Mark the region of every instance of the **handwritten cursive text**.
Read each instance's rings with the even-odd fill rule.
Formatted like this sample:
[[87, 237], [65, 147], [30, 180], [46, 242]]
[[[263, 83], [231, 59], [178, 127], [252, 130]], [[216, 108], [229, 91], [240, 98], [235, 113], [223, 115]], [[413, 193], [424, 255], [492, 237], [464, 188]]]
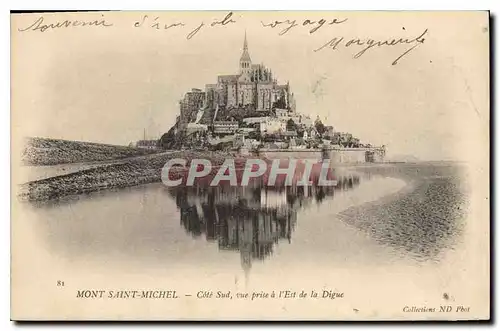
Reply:
[[30, 25], [26, 28], [18, 29], [19, 32], [31, 31], [35, 31], [44, 32], [49, 29], [54, 29], [76, 27], [108, 27], [113, 26], [113, 24], [105, 21], [104, 15], [100, 15], [103, 17], [101, 19], [91, 20], [92, 21], [70, 20], [58, 21], [54, 23], [44, 24], [44, 17], [42, 16], [40, 17]]
[[292, 20], [286, 19], [288, 20], [279, 21], [275, 20], [274, 22], [269, 23], [265, 23], [261, 21], [263, 27], [275, 28], [279, 26], [284, 26], [284, 29], [280, 31], [278, 35], [282, 36], [288, 32], [293, 28], [300, 25], [304, 27], [313, 25], [313, 28], [308, 31], [311, 35], [326, 24], [328, 25], [339, 24], [346, 22], [347, 18], [340, 20], [335, 18], [329, 21], [322, 19], [317, 21], [313, 21], [308, 19], [302, 21]]
[[171, 28], [180, 26], [184, 26], [185, 24], [181, 22], [169, 23], [165, 23], [158, 21], [159, 17], [155, 17], [151, 22], [151, 20], [148, 15], [143, 15], [142, 20], [138, 21], [134, 23], [134, 27], [138, 28], [143, 26], [145, 24], [150, 27], [157, 30], [162, 30], [160, 29], [166, 30]]
[[402, 58], [413, 50], [418, 46], [424, 43], [425, 39], [424, 37], [428, 31], [427, 29], [416, 37], [412, 38], [387, 39], [387, 40], [363, 39], [358, 38], [348, 39], [341, 37], [336, 37], [331, 39], [326, 43], [313, 51], [316, 52], [326, 49], [335, 50], [341, 47], [348, 48], [358, 46], [362, 47], [362, 49], [353, 55], [353, 59], [357, 59], [364, 55], [367, 51], [375, 47], [387, 47], [401, 45], [411, 45], [411, 47], [406, 50], [393, 61], [391, 65], [396, 65]]

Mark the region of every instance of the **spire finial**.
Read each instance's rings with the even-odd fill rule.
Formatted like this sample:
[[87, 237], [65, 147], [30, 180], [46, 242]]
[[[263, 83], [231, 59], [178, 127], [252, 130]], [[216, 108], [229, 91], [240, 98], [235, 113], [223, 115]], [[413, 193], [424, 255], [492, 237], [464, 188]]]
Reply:
[[247, 40], [246, 31], [245, 29], [244, 41], [243, 50], [242, 54], [240, 58], [240, 64], [243, 63], [243, 68], [248, 68], [249, 70], [251, 61], [250, 56], [248, 50], [248, 45]]

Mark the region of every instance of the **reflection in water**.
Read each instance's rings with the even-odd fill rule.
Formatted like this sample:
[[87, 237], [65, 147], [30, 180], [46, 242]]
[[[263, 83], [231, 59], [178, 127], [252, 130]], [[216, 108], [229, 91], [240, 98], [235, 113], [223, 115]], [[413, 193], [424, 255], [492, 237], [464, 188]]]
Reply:
[[236, 187], [232, 186], [202, 187], [189, 187], [173, 188], [168, 191], [173, 196], [180, 211], [181, 225], [194, 236], [204, 236], [207, 241], [217, 241], [220, 250], [239, 251], [243, 269], [247, 272], [251, 269], [252, 260], [263, 260], [272, 254], [274, 245], [283, 240], [291, 242], [291, 237], [297, 222], [297, 211], [315, 201], [319, 204], [329, 198], [333, 198], [336, 191], [351, 189], [359, 185], [360, 180], [358, 175], [338, 176], [336, 186], [305, 186], [263, 187], [258, 186]]

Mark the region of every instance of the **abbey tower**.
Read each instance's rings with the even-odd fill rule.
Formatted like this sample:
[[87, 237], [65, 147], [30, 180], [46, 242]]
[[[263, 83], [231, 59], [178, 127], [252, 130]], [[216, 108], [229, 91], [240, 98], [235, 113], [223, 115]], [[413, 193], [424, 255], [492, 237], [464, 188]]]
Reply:
[[205, 108], [214, 109], [218, 107], [227, 108], [250, 107], [257, 111], [270, 111], [276, 108], [286, 109], [291, 111], [295, 111], [295, 106], [292, 92], [291, 94], [289, 84], [279, 85], [277, 81], [273, 76], [272, 71], [264, 66], [264, 64], [253, 64], [250, 55], [246, 33], [245, 33], [242, 52], [239, 62], [239, 70], [238, 74], [226, 75], [218, 75], [216, 84], [207, 84], [205, 88]]

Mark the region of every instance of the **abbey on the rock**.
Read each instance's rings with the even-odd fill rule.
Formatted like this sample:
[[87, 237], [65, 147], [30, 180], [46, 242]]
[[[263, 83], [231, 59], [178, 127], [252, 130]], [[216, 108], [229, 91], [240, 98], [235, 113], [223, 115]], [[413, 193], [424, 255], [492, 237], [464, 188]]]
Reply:
[[242, 54], [239, 63], [239, 73], [232, 75], [218, 75], [216, 84], [207, 84], [205, 90], [205, 106], [212, 108], [216, 108], [216, 106], [235, 107], [241, 107], [250, 106], [258, 111], [264, 111], [279, 108], [295, 111], [295, 102], [288, 83], [284, 85], [279, 85], [277, 81], [273, 76], [271, 70], [267, 68], [262, 64], [253, 64], [249, 53], [247, 39], [245, 34]]

